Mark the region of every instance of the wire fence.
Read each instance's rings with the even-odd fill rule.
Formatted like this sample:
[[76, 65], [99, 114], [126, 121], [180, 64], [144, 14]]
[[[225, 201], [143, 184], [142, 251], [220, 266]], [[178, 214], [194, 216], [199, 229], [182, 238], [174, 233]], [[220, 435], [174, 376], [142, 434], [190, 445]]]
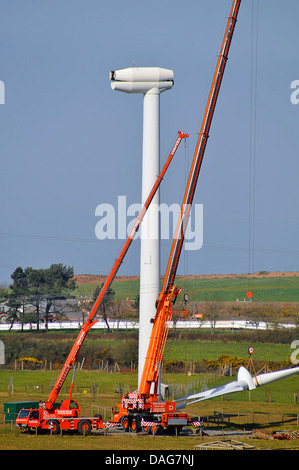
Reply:
[[226, 375], [226, 372], [223, 370], [219, 370], [214, 372], [204, 374], [201, 376], [191, 381], [186, 382], [181, 384], [170, 384], [166, 386], [165, 393], [165, 399], [175, 399], [180, 398], [183, 396], [187, 396], [207, 389], [209, 383], [213, 382]]

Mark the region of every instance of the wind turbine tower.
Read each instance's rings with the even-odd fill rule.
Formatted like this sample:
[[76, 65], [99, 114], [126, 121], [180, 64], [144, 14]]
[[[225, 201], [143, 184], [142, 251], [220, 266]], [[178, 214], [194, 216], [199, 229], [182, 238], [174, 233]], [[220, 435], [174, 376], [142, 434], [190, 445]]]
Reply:
[[[155, 179], [160, 172], [160, 94], [165, 91], [171, 89], [174, 83], [172, 70], [156, 67], [133, 67], [110, 72], [111, 86], [113, 90], [129, 93], [143, 93], [143, 135], [142, 158], [142, 204], [145, 200]], [[138, 364], [138, 387], [140, 382], [152, 328], [151, 320], [155, 315], [156, 311], [155, 304], [160, 288], [160, 237], [159, 202], [159, 193], [158, 190], [141, 225], [140, 279], [139, 308], [139, 341]]]

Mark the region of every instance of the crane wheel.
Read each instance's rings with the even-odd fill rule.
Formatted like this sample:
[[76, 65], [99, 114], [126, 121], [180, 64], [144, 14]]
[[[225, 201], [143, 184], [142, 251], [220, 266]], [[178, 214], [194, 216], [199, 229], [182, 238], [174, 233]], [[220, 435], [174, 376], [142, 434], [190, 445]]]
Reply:
[[52, 435], [57, 435], [60, 431], [60, 426], [58, 421], [56, 420], [49, 420], [47, 423], [47, 424]]
[[129, 430], [129, 422], [128, 418], [124, 417], [121, 420], [121, 424], [125, 431], [128, 432]]
[[133, 419], [131, 423], [131, 431], [136, 433], [138, 431], [138, 427], [137, 420], [135, 419]]
[[142, 426], [142, 432], [146, 434], [149, 434], [150, 432], [150, 428], [147, 424], [146, 426]]
[[78, 425], [78, 432], [80, 435], [84, 435], [86, 436], [90, 434], [91, 432], [91, 424], [89, 420], [81, 420]]

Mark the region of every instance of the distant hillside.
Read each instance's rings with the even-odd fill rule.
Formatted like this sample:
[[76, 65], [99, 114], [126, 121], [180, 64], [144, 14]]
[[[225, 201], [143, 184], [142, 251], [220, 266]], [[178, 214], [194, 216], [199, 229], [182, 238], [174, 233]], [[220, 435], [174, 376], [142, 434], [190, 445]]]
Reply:
[[[253, 292], [252, 302], [299, 302], [299, 272], [266, 272], [262, 271], [251, 275], [247, 274], [208, 275], [188, 276], [177, 276], [176, 281], [179, 286], [183, 288], [183, 293], [187, 293], [190, 302], [198, 302], [218, 300], [228, 302], [242, 301], [247, 300], [247, 291]], [[139, 294], [139, 277], [122, 276], [115, 279], [113, 286], [117, 298], [123, 300], [127, 299], [132, 300]], [[105, 276], [83, 275], [76, 276], [77, 290], [83, 295], [92, 295], [96, 287], [100, 285], [105, 280]]]
[[[81, 274], [80, 274], [73, 275], [77, 285], [92, 284], [99, 284], [103, 283], [106, 279], [106, 275], [95, 275]], [[139, 277], [135, 276], [117, 276], [114, 280], [114, 282], [124, 281], [135, 280], [139, 280]]]

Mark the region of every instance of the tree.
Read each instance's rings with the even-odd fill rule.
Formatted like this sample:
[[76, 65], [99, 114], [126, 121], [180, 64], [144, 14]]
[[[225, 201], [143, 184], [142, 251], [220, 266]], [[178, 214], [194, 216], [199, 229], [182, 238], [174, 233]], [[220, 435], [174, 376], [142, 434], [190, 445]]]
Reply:
[[[33, 305], [35, 309], [37, 328], [38, 331], [41, 313], [44, 311], [44, 316], [46, 329], [48, 329], [49, 313], [54, 301], [60, 299], [65, 299], [69, 292], [75, 288], [75, 282], [73, 278], [74, 274], [72, 267], [68, 267], [61, 264], [52, 264], [48, 269], [35, 269], [29, 266], [24, 270], [19, 266], [11, 276], [13, 283], [10, 287], [11, 291], [10, 299], [12, 311], [19, 312], [20, 305]], [[25, 309], [23, 306], [23, 319], [24, 321]], [[16, 312], [13, 321], [17, 318], [18, 314]]]
[[216, 300], [212, 300], [214, 301], [209, 301], [205, 303], [204, 308], [205, 313], [204, 314], [204, 318], [209, 321], [210, 321], [211, 329], [211, 333], [214, 334], [216, 323], [222, 309], [222, 305], [220, 301]]
[[137, 294], [134, 299], [132, 305], [132, 307], [135, 311], [136, 309], [138, 313], [139, 312], [140, 296], [141, 295]]
[[42, 273], [42, 287], [44, 298], [46, 302], [45, 312], [45, 316], [46, 330], [48, 327], [48, 323], [50, 310], [55, 301], [56, 300], [65, 299], [67, 294], [76, 287], [75, 280], [73, 279], [74, 273], [73, 267], [68, 267], [64, 265], [60, 264], [53, 264]]
[[8, 303], [9, 311], [8, 317], [10, 322], [10, 331], [13, 325], [16, 320], [20, 321], [22, 325], [22, 331], [23, 329], [25, 310], [26, 296], [28, 293], [28, 286], [27, 277], [25, 271], [20, 267], [18, 267], [11, 276], [13, 280], [13, 284], [10, 286], [11, 292], [9, 295]]
[[129, 305], [128, 307], [128, 302], [124, 300], [114, 300], [112, 304], [110, 305], [109, 309], [109, 313], [113, 319], [117, 320], [118, 329], [120, 321], [126, 319], [124, 318], [128, 318], [128, 314], [131, 307]]
[[[109, 307], [112, 305], [115, 295], [115, 291], [110, 287], [109, 287], [104, 297], [100, 306], [100, 310], [102, 317], [105, 322], [107, 326], [108, 332], [110, 331], [108, 320], [108, 316], [107, 315]], [[102, 285], [97, 287], [95, 290], [93, 300], [95, 301], [97, 298], [104, 284], [103, 282]]]
[[77, 302], [77, 307], [78, 307], [82, 314], [82, 323], [83, 325], [85, 321], [85, 317], [88, 316], [90, 311], [92, 307], [94, 302], [90, 299], [85, 299], [87, 298], [80, 297], [80, 299], [78, 303]]

